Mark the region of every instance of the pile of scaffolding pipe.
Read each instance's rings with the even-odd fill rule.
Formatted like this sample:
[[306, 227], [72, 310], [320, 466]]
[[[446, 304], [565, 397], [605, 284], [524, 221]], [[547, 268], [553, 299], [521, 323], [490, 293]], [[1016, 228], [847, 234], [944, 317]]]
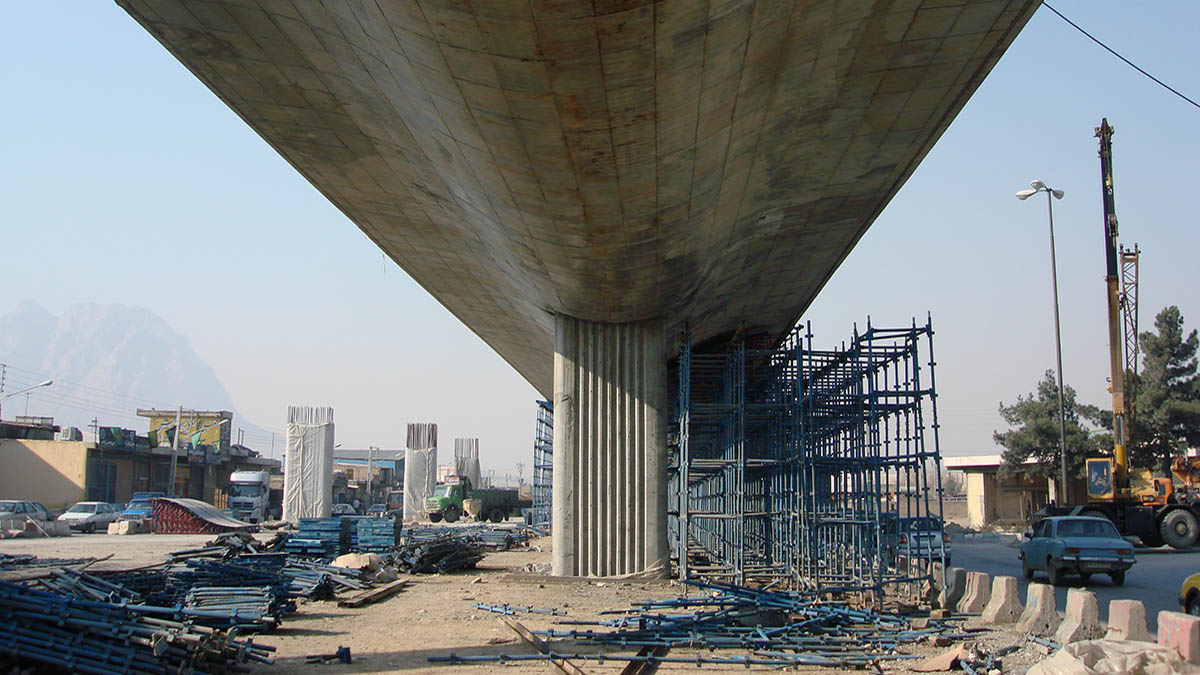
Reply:
[[52, 570], [49, 577], [38, 581], [37, 586], [42, 590], [60, 595], [82, 599], [121, 604], [140, 604], [144, 601], [141, 594], [128, 588], [124, 585], [73, 569]]
[[235, 665], [254, 661], [271, 664], [270, 654], [274, 648], [237, 638], [234, 632], [196, 625], [195, 619], [209, 612], [91, 601], [38, 590], [0, 580], [0, 652], [25, 662], [45, 663], [71, 672], [108, 673], [166, 673], [224, 671]]
[[372, 587], [373, 583], [364, 577], [361, 570], [338, 567], [289, 557], [287, 565], [280, 571], [284, 575], [294, 580], [312, 579], [322, 575], [328, 582], [334, 592], [345, 590], [362, 590]]
[[196, 622], [215, 628], [237, 628], [240, 632], [272, 630], [280, 624], [285, 609], [277, 600], [276, 594], [271, 587], [220, 587], [196, 586], [189, 590], [184, 602], [184, 608], [190, 610], [220, 611], [221, 616], [200, 618]]
[[[926, 636], [948, 635], [946, 627], [938, 626], [912, 630], [905, 618], [864, 609], [854, 609], [842, 603], [821, 602], [796, 594], [757, 590], [742, 587], [688, 582], [712, 592], [707, 596], [652, 601], [635, 605], [635, 609], [620, 618], [596, 621], [561, 621], [560, 625], [609, 627], [615, 630], [580, 629], [536, 631], [537, 635], [550, 639], [572, 639], [628, 648], [654, 647], [752, 650], [755, 657], [773, 660], [776, 665], [817, 665], [842, 668], [865, 667], [882, 660], [901, 660], [915, 657], [897, 652], [899, 646], [912, 643]], [[666, 609], [686, 610], [682, 613], [665, 613]]]

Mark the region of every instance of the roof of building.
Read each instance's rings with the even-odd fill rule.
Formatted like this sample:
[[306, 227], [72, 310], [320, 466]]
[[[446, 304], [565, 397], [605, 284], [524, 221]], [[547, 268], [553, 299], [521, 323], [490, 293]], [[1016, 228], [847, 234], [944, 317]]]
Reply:
[[[1002, 454], [988, 454], [986, 455], [974, 455], [954, 457], [943, 457], [943, 464], [947, 469], [963, 471], [981, 471], [998, 468], [1002, 461]], [[1025, 466], [1038, 463], [1035, 459], [1029, 459], [1024, 462]]]

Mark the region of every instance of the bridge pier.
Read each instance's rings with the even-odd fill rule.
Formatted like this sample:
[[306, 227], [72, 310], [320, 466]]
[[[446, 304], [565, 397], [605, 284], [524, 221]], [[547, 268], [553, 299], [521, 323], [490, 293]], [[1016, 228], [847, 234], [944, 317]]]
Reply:
[[592, 322], [557, 313], [554, 373], [553, 535], [553, 574], [560, 576], [610, 576], [644, 572], [659, 576], [668, 575], [666, 418], [667, 410], [665, 327], [661, 320], [616, 324]]

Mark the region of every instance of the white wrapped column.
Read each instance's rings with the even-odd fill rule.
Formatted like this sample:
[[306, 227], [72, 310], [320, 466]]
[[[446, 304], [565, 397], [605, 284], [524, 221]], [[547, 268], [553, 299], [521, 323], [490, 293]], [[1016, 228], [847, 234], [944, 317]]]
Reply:
[[408, 423], [407, 428], [404, 480], [404, 517], [406, 521], [425, 519], [425, 500], [433, 495], [436, 485], [437, 463], [437, 423]]
[[288, 408], [284, 473], [283, 519], [294, 524], [301, 518], [314, 517], [329, 517], [332, 509], [334, 432], [333, 411], [330, 407], [314, 407], [292, 406]]
[[666, 576], [669, 572], [667, 535], [666, 382], [666, 348], [663, 322], [657, 320], [620, 324], [590, 322], [560, 314], [556, 316], [553, 482], [553, 574], [561, 576], [611, 576], [638, 573]]

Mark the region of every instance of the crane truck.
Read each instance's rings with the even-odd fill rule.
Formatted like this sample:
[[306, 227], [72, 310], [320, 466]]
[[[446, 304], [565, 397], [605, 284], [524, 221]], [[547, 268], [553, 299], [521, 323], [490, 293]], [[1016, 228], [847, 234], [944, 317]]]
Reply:
[[[1136, 300], [1121, 293], [1122, 265], [1128, 255], [1136, 266], [1137, 252], [1117, 251], [1118, 226], [1115, 208], [1112, 163], [1112, 143], [1113, 129], [1104, 118], [1094, 134], [1099, 138], [1102, 186], [1108, 330], [1109, 335], [1114, 448], [1112, 457], [1087, 458], [1086, 463], [1087, 499], [1086, 504], [1050, 506], [1046, 510], [1046, 515], [1075, 515], [1103, 517], [1113, 522], [1123, 536], [1136, 536], [1147, 546], [1157, 547], [1166, 544], [1178, 549], [1185, 549], [1196, 543], [1200, 527], [1200, 460], [1178, 457], [1172, 461], [1171, 476], [1155, 476], [1147, 471], [1130, 471], [1128, 456], [1129, 429], [1127, 424], [1132, 401], [1127, 400], [1125, 375], [1128, 364], [1125, 354], [1130, 336], [1122, 332], [1122, 312], [1125, 304]], [[1136, 322], [1133, 322], [1132, 337], [1136, 348]], [[1126, 322], [1125, 333], [1129, 332], [1130, 323]]]

